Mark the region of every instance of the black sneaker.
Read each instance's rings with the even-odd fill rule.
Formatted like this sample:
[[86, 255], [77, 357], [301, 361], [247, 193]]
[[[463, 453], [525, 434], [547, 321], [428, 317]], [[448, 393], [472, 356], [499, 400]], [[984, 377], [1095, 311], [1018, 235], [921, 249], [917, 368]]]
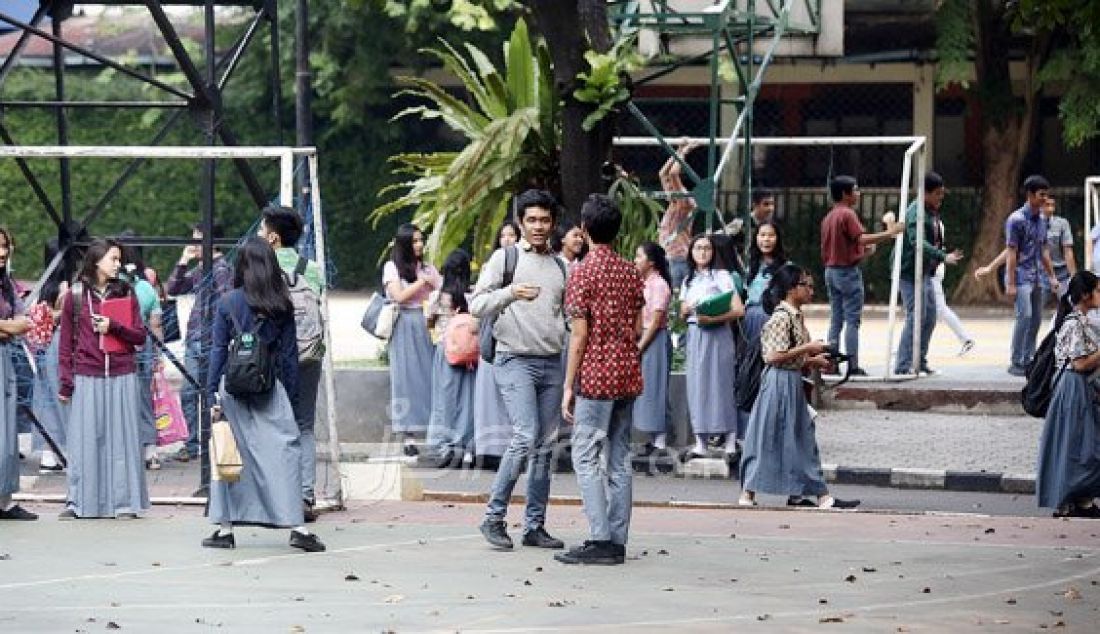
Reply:
[[0, 510], [0, 520], [33, 521], [38, 519], [38, 515], [24, 509], [17, 504], [6, 510]]
[[818, 508], [827, 509], [854, 509], [860, 505], [861, 501], [857, 499], [846, 500], [829, 496], [829, 499], [823, 503], [818, 505]]
[[525, 546], [550, 549], [564, 549], [564, 542], [549, 535], [545, 528], [541, 527], [525, 532], [521, 543]]
[[612, 543], [612, 547], [615, 553], [616, 561], [617, 564], [621, 564], [625, 563], [626, 554], [626, 550], [625, 545]]
[[296, 530], [291, 532], [289, 546], [300, 549], [306, 552], [323, 552], [327, 549], [315, 534], [304, 534]]
[[801, 496], [789, 496], [787, 500], [787, 506], [796, 507], [816, 507], [818, 504], [811, 499]]
[[419, 451], [415, 444], [405, 444], [403, 447], [403, 455], [407, 457], [415, 457], [419, 455]]
[[39, 475], [44, 475], [63, 474], [64, 470], [63, 466], [59, 464], [56, 464], [48, 466], [39, 466]]
[[[451, 450], [447, 450], [436, 458], [433, 464], [434, 467], [438, 469], [445, 469], [450, 468], [455, 465], [456, 459], [456, 452]], [[461, 465], [461, 456], [459, 456], [459, 465]]]
[[500, 520], [490, 520], [486, 519], [479, 527], [482, 534], [485, 538], [487, 542], [497, 550], [509, 550], [513, 549], [513, 542], [507, 533], [505, 522]]
[[564, 553], [554, 554], [554, 559], [565, 564], [615, 565], [625, 562], [625, 549], [621, 560], [615, 545], [608, 541], [594, 541], [588, 540], [582, 545]]
[[220, 534], [220, 531], [216, 531], [209, 537], [203, 539], [201, 544], [203, 548], [235, 549], [235, 538], [232, 532], [224, 535]]
[[319, 514], [315, 509], [313, 501], [307, 500], [303, 500], [303, 515], [305, 523], [311, 523], [316, 522]]

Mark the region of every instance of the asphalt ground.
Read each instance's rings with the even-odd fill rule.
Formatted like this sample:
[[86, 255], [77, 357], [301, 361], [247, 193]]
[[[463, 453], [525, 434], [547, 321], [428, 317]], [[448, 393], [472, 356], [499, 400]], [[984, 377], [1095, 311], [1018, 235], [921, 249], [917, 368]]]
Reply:
[[[0, 632], [238, 632], [459, 631], [484, 632], [593, 631], [830, 631], [881, 632], [1008, 631], [1094, 631], [1100, 611], [1100, 521], [961, 515], [759, 510], [636, 509], [626, 565], [610, 567], [565, 567], [543, 550], [490, 551], [474, 528], [482, 513], [481, 505], [388, 501], [324, 516], [314, 527], [330, 548], [325, 554], [303, 555], [286, 547], [287, 532], [238, 528], [236, 551], [203, 550], [198, 541], [211, 530], [196, 508], [157, 507], [148, 519], [14, 522], [0, 527]], [[586, 525], [579, 507], [554, 507], [547, 528], [570, 543], [584, 538]], [[52, 514], [57, 507], [38, 505], [33, 509]]]

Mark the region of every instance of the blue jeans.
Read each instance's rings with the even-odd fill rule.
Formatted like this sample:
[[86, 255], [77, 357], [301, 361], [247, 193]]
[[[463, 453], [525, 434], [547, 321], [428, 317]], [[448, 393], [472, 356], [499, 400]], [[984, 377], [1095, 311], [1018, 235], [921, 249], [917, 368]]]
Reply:
[[690, 270], [690, 266], [686, 259], [678, 258], [671, 258], [668, 260], [669, 264], [673, 295], [677, 296], [684, 280], [687, 276]]
[[902, 331], [894, 373], [900, 374], [910, 371], [915, 373], [928, 366], [927, 354], [930, 341], [937, 319], [936, 300], [932, 276], [923, 276], [921, 285], [923, 294], [920, 336], [919, 364], [913, 365], [913, 348], [912, 343], [915, 302], [916, 295], [914, 282], [910, 279], [904, 278], [900, 280], [900, 287], [906, 311], [906, 320]]
[[1032, 284], [1018, 284], [1015, 302], [1015, 323], [1013, 329], [1011, 349], [1011, 364], [1018, 368], [1026, 368], [1034, 355], [1038, 332], [1042, 319], [1042, 289], [1039, 283]]
[[[200, 449], [199, 434], [199, 425], [200, 421], [199, 410], [200, 391], [195, 388], [185, 377], [180, 392], [181, 406], [189, 428], [189, 437], [185, 445], [188, 452], [192, 457], [198, 455]], [[187, 341], [185, 349], [184, 366], [189, 375], [201, 384], [202, 378], [202, 371], [206, 364], [206, 359], [202, 352], [201, 341]]]
[[525, 533], [544, 525], [551, 478], [550, 468], [554, 442], [561, 419], [560, 413], [563, 379], [560, 355], [545, 356], [521, 356], [498, 351], [494, 364], [495, 377], [513, 428], [509, 445], [501, 459], [491, 490], [486, 515], [487, 521], [504, 520], [513, 489], [525, 465], [528, 475], [525, 523]]
[[852, 368], [861, 368], [858, 361], [859, 330], [864, 302], [864, 289], [862, 273], [858, 265], [848, 267], [825, 267], [825, 281], [830, 304], [830, 325], [828, 335], [828, 343], [834, 346], [839, 346], [841, 330], [844, 326], [844, 350], [851, 358], [850, 363]]
[[[592, 541], [612, 541], [620, 546], [627, 543], [632, 504], [632, 471], [630, 459], [630, 441], [634, 398], [613, 400], [593, 400], [578, 396], [575, 408], [575, 423], [572, 434], [572, 461], [581, 492], [583, 508], [589, 524]], [[606, 456], [606, 469], [601, 458], [601, 453]]]
[[301, 456], [300, 465], [302, 488], [302, 498], [311, 502], [315, 499], [316, 459], [315, 420], [318, 390], [322, 372], [322, 362], [299, 363], [299, 383], [297, 404], [295, 415], [300, 435]]

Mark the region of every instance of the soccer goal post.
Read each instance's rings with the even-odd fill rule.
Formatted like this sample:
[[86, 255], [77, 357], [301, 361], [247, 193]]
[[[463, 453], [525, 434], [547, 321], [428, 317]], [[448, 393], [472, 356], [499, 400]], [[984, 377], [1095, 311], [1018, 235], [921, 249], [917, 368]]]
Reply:
[[[295, 207], [295, 165], [304, 159], [309, 199], [298, 201], [301, 208], [309, 207], [312, 219], [311, 234], [324, 288], [328, 288], [327, 254], [318, 170], [317, 148], [272, 147], [268, 146], [244, 147], [164, 146], [0, 146], [0, 160], [61, 159], [82, 160], [86, 159], [219, 160], [247, 159], [277, 161], [279, 168], [279, 188], [277, 201], [282, 206]], [[326, 291], [321, 297], [321, 310], [324, 321], [324, 338], [328, 345], [323, 359], [318, 411], [323, 411], [324, 425], [318, 420], [316, 426], [318, 445], [321, 449], [317, 457], [317, 502], [320, 507], [336, 508], [343, 505], [345, 489], [340, 461], [341, 455], [337, 428], [332, 336], [328, 296]], [[60, 261], [58, 256], [43, 275], [43, 281]], [[162, 502], [188, 501], [183, 498], [160, 498], [153, 501]], [[36, 298], [40, 281], [33, 294]]]
[[[927, 169], [926, 136], [838, 136], [834, 137], [754, 137], [751, 141], [752, 147], [806, 147], [883, 146], [904, 148], [904, 154], [899, 169], [898, 190], [898, 209], [894, 211], [898, 222], [905, 222], [905, 213], [911, 202], [916, 202], [916, 243], [921, 244], [924, 239], [924, 205], [923, 176]], [[887, 340], [883, 356], [885, 364], [881, 376], [883, 380], [914, 379], [916, 375], [898, 375], [894, 374], [895, 332], [897, 322], [901, 275], [901, 248], [904, 234], [895, 237], [888, 311]], [[715, 174], [702, 177], [707, 186], [699, 189], [716, 197], [729, 159], [733, 155], [730, 145], [744, 145], [745, 139], [736, 136], [729, 138], [718, 138], [713, 142], [725, 148]], [[670, 147], [664, 140], [652, 137], [617, 137], [613, 143], [618, 148], [643, 147]], [[922, 292], [914, 292], [914, 324], [920, 324], [924, 309]], [[924, 265], [922, 249], [915, 249], [914, 281], [916, 289], [920, 289], [919, 273]], [[920, 328], [913, 328], [913, 354], [919, 356], [920, 345]], [[688, 137], [688, 141], [706, 145], [711, 139]], [[695, 189], [690, 183], [685, 183], [689, 190]], [[863, 344], [864, 349], [874, 349]]]
[[1090, 176], [1085, 179], [1084, 186], [1084, 224], [1086, 248], [1084, 253], [1085, 261], [1085, 267], [1089, 270], [1095, 272], [1100, 263], [1093, 262], [1092, 257], [1093, 246], [1095, 241], [1092, 236], [1093, 228], [1100, 225], [1100, 176]]

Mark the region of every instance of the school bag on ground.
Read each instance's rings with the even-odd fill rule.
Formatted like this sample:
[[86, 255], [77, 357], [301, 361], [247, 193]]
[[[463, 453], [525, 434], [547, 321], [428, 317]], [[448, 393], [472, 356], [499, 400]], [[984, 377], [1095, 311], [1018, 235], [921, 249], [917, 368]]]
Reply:
[[228, 346], [228, 354], [225, 373], [225, 391], [236, 397], [243, 398], [269, 393], [273, 387], [275, 379], [274, 360], [268, 346], [258, 335], [263, 319], [257, 318], [252, 331], [244, 331], [234, 315], [230, 313], [236, 331]]
[[294, 310], [299, 363], [313, 363], [322, 361], [325, 351], [323, 321], [320, 298], [306, 280], [304, 275], [308, 262], [305, 257], [300, 256], [292, 274], [283, 274], [287, 281]]
[[445, 356], [448, 363], [453, 366], [463, 366], [471, 369], [477, 365], [480, 354], [480, 334], [477, 320], [471, 315], [467, 313], [459, 313], [449, 319], [443, 337], [443, 341]]
[[1034, 417], [1045, 418], [1052, 396], [1054, 387], [1058, 378], [1066, 369], [1069, 359], [1058, 370], [1054, 352], [1056, 340], [1056, 331], [1052, 329], [1044, 338], [1041, 343], [1026, 371], [1026, 382], [1021, 391], [1021, 403], [1026, 413]]

